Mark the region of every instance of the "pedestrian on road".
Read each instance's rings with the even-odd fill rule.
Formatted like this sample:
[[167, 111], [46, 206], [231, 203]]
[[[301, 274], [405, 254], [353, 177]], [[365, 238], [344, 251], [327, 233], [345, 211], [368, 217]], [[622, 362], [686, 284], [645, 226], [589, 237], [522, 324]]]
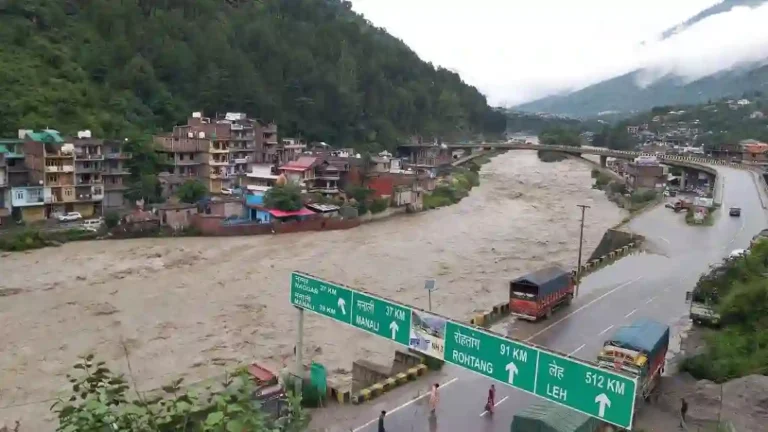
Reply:
[[493, 383], [490, 388], [488, 393], [488, 397], [486, 405], [486, 411], [487, 411], [491, 414], [493, 414], [493, 410], [495, 405], [495, 386]]
[[379, 417], [378, 424], [378, 432], [386, 432], [385, 430], [384, 423], [384, 419], [386, 415], [386, 411], [382, 410]]
[[436, 409], [439, 402], [439, 396], [438, 392], [439, 384], [435, 383], [432, 388], [430, 396], [429, 405], [430, 403], [430, 413], [432, 416], [436, 416]]
[[681, 398], [681, 403], [680, 412], [681, 418], [680, 427], [684, 429], [686, 428], [686, 416], [688, 409], [688, 404], [684, 398]]

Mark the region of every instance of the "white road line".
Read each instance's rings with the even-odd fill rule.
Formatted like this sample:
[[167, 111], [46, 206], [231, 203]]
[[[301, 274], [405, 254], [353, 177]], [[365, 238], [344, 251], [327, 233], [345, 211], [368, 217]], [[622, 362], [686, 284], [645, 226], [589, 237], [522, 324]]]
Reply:
[[[417, 401], [426, 397], [430, 395], [430, 392], [427, 392], [387, 412], [387, 417], [402, 409], [409, 406]], [[378, 421], [378, 417], [353, 430], [352, 432], [358, 432], [364, 429]], [[445, 388], [459, 379], [455, 377], [438, 387], [440, 390]]]
[[598, 335], [602, 335], [607, 332], [615, 326], [611, 325], [605, 329], [598, 334]]
[[627, 318], [634, 314], [637, 310], [638, 309], [633, 309], [632, 311], [625, 315], [625, 318]]
[[611, 294], [643, 278], [644, 277], [640, 276], [633, 280], [626, 282], [607, 292], [572, 312], [543, 329], [524, 340], [526, 341], [530, 341], [534, 338], [540, 335], [554, 327], [572, 316], [589, 307]]
[[586, 344], [582, 344], [582, 345], [573, 351], [567, 356], [571, 357], [572, 356], [583, 348], [584, 348]]
[[[496, 407], [508, 399], [508, 395], [501, 399], [501, 400], [494, 404], [494, 407]], [[482, 417], [489, 413], [487, 412], [489, 411], [484, 411], [478, 416]]]
[[649, 304], [654, 301], [657, 297], [655, 296], [653, 297], [652, 297], [646, 301], [646, 304]]
[[659, 237], [660, 239], [668, 244], [671, 244], [671, 242], [667, 239], [663, 237]]

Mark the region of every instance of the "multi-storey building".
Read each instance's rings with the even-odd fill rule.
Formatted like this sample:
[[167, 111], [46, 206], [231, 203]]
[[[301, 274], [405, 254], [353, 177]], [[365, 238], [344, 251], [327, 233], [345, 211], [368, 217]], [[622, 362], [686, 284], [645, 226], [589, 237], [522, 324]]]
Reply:
[[10, 188], [9, 190], [5, 158], [5, 152], [0, 149], [0, 225], [4, 224], [5, 220], [11, 215], [10, 197]]
[[254, 164], [279, 160], [277, 149], [277, 127], [273, 124], [264, 125], [257, 120], [248, 118], [244, 113], [227, 113], [214, 119], [205, 117], [199, 112], [194, 112], [185, 125], [176, 126], [171, 134], [155, 137], [155, 141], [159, 146], [159, 151], [166, 154], [167, 174], [160, 176], [166, 194], [173, 193], [178, 185], [189, 179], [197, 179], [204, 183], [211, 194], [221, 193], [223, 189], [244, 183], [237, 178], [244, 179], [247, 173], [253, 168]]
[[102, 203], [105, 195], [103, 178], [102, 174], [104, 170], [104, 156], [103, 149], [104, 141], [100, 139], [93, 139], [89, 130], [78, 132], [77, 138], [67, 139], [74, 147], [74, 165], [75, 201], [79, 212], [85, 217], [102, 213]]
[[103, 174], [105, 195], [103, 205], [105, 209], [114, 209], [126, 206], [124, 194], [127, 189], [127, 179], [130, 172], [126, 164], [128, 160], [132, 158], [132, 153], [124, 151], [124, 143], [119, 141], [105, 141], [103, 147], [105, 160]]

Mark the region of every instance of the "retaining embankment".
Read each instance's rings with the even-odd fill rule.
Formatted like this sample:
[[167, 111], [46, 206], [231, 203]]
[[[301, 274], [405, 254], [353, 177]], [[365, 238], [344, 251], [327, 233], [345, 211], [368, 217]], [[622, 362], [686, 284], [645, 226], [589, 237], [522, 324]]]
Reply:
[[350, 219], [323, 218], [321, 217], [302, 221], [281, 223], [253, 223], [228, 225], [224, 223], [224, 217], [212, 215], [194, 215], [192, 221], [192, 225], [202, 236], [234, 236], [257, 235], [291, 233], [300, 232], [350, 229], [358, 226], [363, 222], [360, 218]]
[[591, 255], [588, 261], [607, 255], [612, 251], [618, 250], [629, 244], [642, 242], [643, 238], [642, 236], [627, 232], [614, 229], [608, 229], [604, 234], [600, 242], [593, 253]]

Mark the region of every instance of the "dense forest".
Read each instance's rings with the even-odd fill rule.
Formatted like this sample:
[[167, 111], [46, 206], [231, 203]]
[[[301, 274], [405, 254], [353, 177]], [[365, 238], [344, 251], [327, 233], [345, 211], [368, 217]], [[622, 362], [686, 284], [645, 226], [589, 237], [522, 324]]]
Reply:
[[389, 147], [411, 136], [462, 140], [504, 133], [506, 119], [504, 113], [490, 108], [484, 96], [475, 88], [464, 83], [457, 74], [422, 61], [406, 45], [352, 11], [350, 2], [338, 0], [58, 0], [0, 0], [0, 82], [4, 102], [0, 107], [0, 136], [12, 136], [18, 128], [52, 127], [68, 133], [87, 128], [98, 136], [113, 137], [165, 130], [182, 121], [193, 111], [217, 112], [238, 111], [278, 123], [282, 135], [297, 135], [338, 145]]

